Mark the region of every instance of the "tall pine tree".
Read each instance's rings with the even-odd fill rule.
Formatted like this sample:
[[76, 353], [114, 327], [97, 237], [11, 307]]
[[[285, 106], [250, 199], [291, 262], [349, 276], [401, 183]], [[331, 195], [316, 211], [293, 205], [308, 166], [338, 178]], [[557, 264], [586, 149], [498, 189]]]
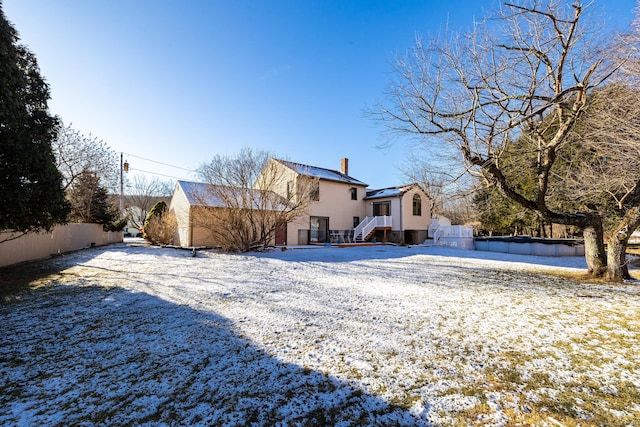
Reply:
[[94, 172], [88, 171], [84, 171], [78, 177], [75, 183], [69, 190], [68, 194], [72, 208], [70, 218], [71, 222], [82, 222], [87, 223], [110, 224], [118, 218], [118, 212], [113, 208], [109, 202], [109, 196], [107, 190], [100, 185], [100, 179]]
[[58, 119], [49, 113], [47, 103], [50, 97], [48, 86], [40, 75], [35, 56], [24, 46], [18, 43], [19, 39], [16, 31], [5, 17], [0, 0], [0, 229], [18, 232], [28, 232], [43, 229], [48, 230], [56, 224], [66, 222], [70, 208], [62, 188], [62, 177], [56, 166], [50, 143], [56, 136], [59, 124]]

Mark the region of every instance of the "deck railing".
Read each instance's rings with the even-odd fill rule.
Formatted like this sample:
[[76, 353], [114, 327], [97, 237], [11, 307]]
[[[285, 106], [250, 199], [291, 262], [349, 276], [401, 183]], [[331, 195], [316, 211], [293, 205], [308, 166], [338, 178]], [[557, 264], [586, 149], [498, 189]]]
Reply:
[[373, 217], [365, 217], [358, 225], [354, 230], [354, 241], [359, 240], [364, 240], [371, 232], [377, 228], [390, 228], [392, 225], [392, 216], [375, 216]]

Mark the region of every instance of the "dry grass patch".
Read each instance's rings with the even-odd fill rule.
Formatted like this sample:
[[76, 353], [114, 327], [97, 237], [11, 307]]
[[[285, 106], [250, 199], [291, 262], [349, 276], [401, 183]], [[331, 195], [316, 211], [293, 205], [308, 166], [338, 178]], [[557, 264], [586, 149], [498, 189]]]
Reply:
[[[585, 271], [570, 271], [557, 269], [532, 269], [527, 272], [534, 275], [540, 275], [553, 276], [576, 281], [581, 283], [598, 284], [609, 284], [612, 283], [602, 278], [592, 276]], [[630, 274], [634, 280], [640, 280], [640, 272], [631, 269]]]
[[[483, 425], [494, 425], [496, 420], [492, 416], [498, 407], [505, 418], [505, 425], [560, 425], [568, 427], [615, 426], [636, 426], [640, 417], [640, 389], [637, 384], [627, 379], [625, 372], [635, 372], [640, 368], [636, 361], [640, 348], [640, 313], [609, 311], [605, 310], [595, 314], [594, 324], [586, 335], [577, 334], [567, 339], [553, 342], [549, 348], [531, 351], [507, 350], [493, 355], [486, 366], [477, 372], [475, 381], [462, 378], [453, 381], [458, 384], [441, 393], [440, 398], [459, 396], [471, 397], [476, 403], [469, 407], [461, 409], [451, 419], [450, 426]], [[552, 367], [561, 367], [560, 371], [548, 370]]]

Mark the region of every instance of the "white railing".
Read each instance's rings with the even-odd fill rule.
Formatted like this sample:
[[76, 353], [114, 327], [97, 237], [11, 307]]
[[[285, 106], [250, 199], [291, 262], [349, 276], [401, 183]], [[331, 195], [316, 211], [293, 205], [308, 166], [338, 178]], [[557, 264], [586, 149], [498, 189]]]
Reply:
[[358, 239], [364, 240], [373, 230], [379, 227], [383, 227], [387, 228], [392, 226], [392, 216], [376, 216], [374, 217], [365, 217], [358, 225], [354, 230], [354, 241]]
[[455, 225], [453, 226], [438, 226], [434, 233], [434, 244], [437, 239], [435, 238], [448, 237], [457, 237], [455, 238], [464, 237], [473, 237], [473, 228], [469, 226]]
[[442, 238], [451, 238], [455, 239], [468, 238], [473, 238], [473, 228], [470, 226], [454, 225], [456, 226], [444, 226], [439, 225], [435, 229], [433, 233], [433, 244], [437, 246]]
[[436, 245], [437, 245], [439, 240], [441, 236], [441, 232], [440, 227], [442, 226], [437, 226], [436, 225], [435, 230], [433, 233], [433, 244]]

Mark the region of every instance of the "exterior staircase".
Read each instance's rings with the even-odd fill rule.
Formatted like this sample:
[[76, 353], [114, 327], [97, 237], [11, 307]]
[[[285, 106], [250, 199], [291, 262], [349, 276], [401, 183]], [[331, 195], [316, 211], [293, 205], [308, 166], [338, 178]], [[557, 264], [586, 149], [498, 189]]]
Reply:
[[375, 216], [373, 217], [367, 217], [362, 220], [354, 230], [354, 234], [353, 236], [354, 242], [364, 242], [372, 237], [376, 230], [392, 230], [392, 216]]

